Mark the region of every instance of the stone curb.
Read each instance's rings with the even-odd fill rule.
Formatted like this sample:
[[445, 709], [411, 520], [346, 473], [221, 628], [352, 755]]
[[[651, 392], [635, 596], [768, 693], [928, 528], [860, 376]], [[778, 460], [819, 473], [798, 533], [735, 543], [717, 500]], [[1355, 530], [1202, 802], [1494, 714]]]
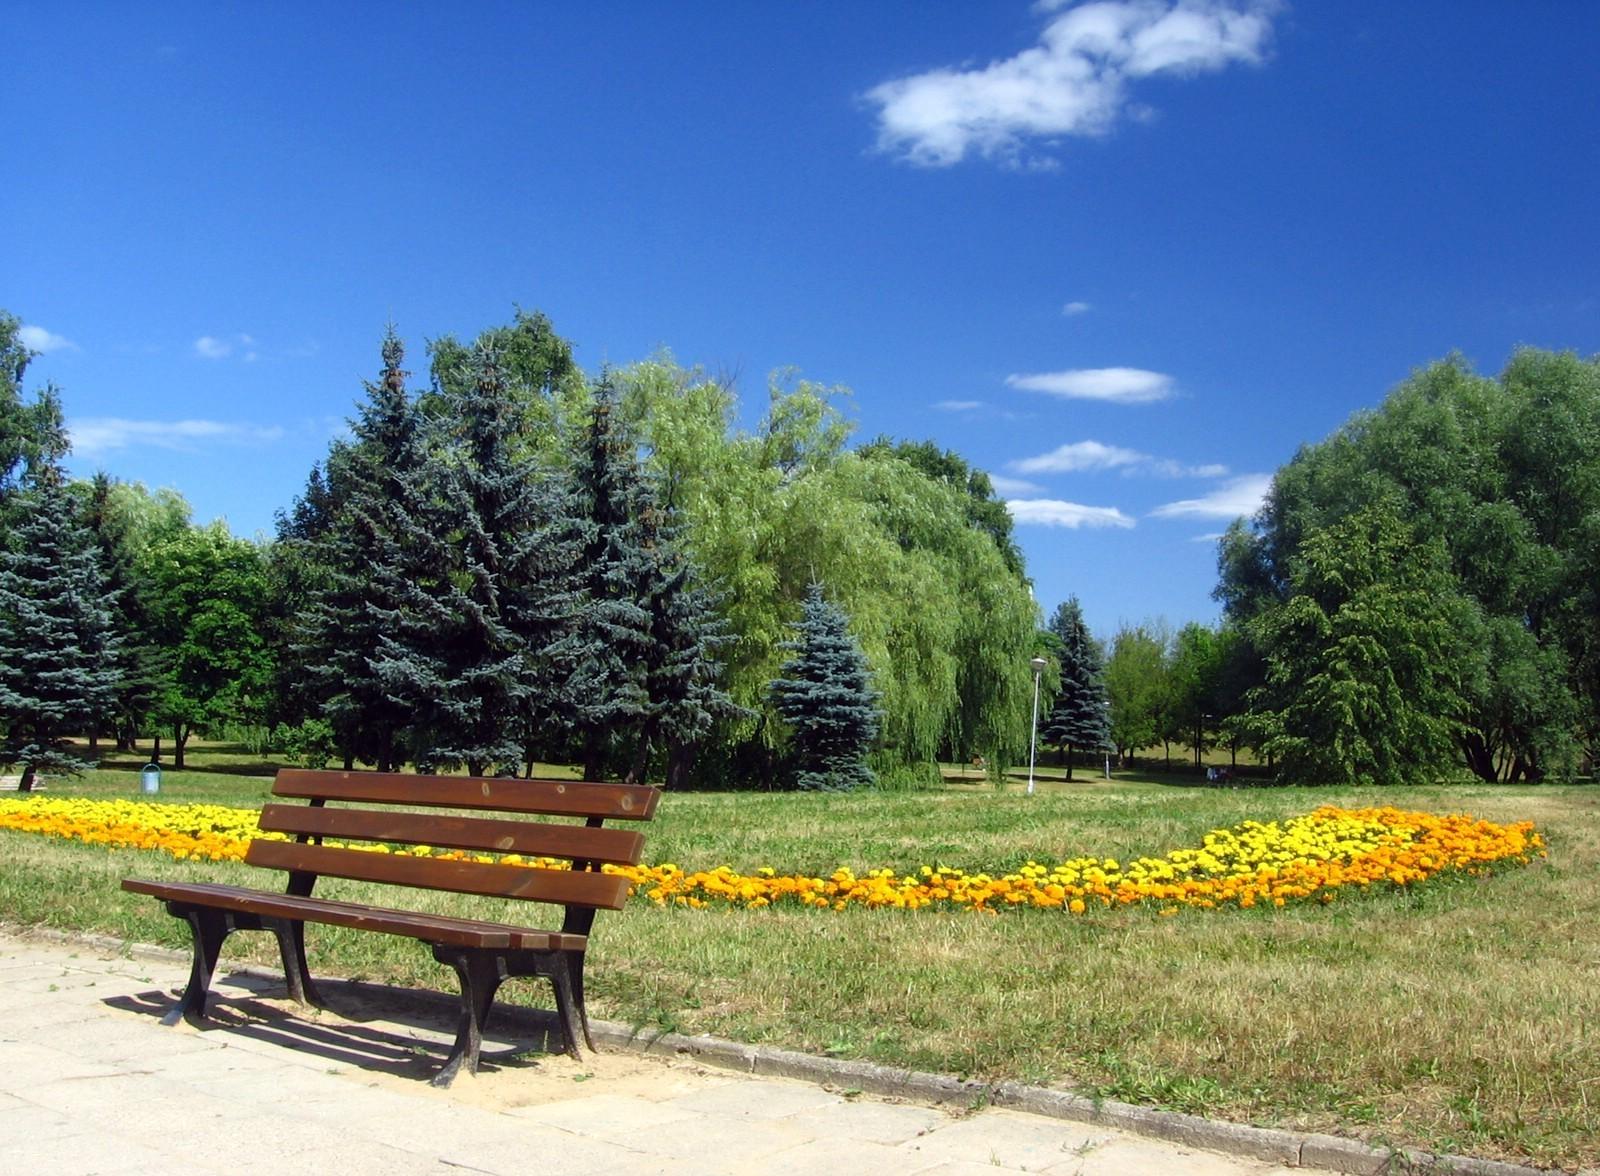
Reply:
[[755, 1075], [799, 1079], [842, 1089], [921, 1102], [1003, 1107], [1051, 1117], [1109, 1127], [1185, 1145], [1292, 1167], [1315, 1168], [1362, 1176], [1406, 1173], [1410, 1176], [1550, 1176], [1549, 1170], [1465, 1156], [1439, 1155], [1416, 1150], [1376, 1148], [1348, 1139], [1322, 1134], [1303, 1134], [1211, 1120], [1186, 1114], [1079, 1096], [1067, 1092], [1009, 1082], [989, 1083], [850, 1060], [833, 1059], [764, 1046], [752, 1046], [714, 1037], [640, 1033], [620, 1024], [591, 1021], [596, 1042], [649, 1054], [685, 1056], [703, 1063]]
[[[1361, 1176], [1549, 1176], [1553, 1170], [1472, 1157], [1402, 1149], [1376, 1148], [1351, 1139], [1316, 1133], [1303, 1134], [1220, 1121], [1007, 1081], [992, 1083], [745, 1044], [709, 1036], [647, 1033], [616, 1022], [590, 1021], [595, 1042], [644, 1054], [688, 1057], [705, 1064], [758, 1076], [787, 1078], [876, 1095], [932, 1104], [957, 1103], [973, 1109], [988, 1105], [1118, 1129], [1135, 1134], [1290, 1167], [1307, 1167]], [[0, 931], [187, 963], [190, 952], [127, 941], [108, 936], [0, 923]], [[229, 966], [233, 973], [283, 980], [281, 971], [252, 965]], [[1577, 1176], [1600, 1176], [1600, 1170], [1588, 1169]], [[457, 1001], [447, 997], [445, 1002], [454, 1010]]]

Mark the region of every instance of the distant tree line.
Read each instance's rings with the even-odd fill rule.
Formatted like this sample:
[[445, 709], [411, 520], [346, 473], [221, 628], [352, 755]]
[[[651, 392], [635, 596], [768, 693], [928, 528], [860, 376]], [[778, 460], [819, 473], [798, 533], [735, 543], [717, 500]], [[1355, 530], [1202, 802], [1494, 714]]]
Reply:
[[1358, 414], [1324, 442], [1305, 446], [1276, 475], [1262, 511], [1230, 528], [1220, 544], [1220, 625], [1124, 625], [1111, 641], [1106, 668], [1111, 737], [1121, 753], [1155, 744], [1185, 743], [1196, 757], [1215, 746], [1249, 747], [1280, 782], [1352, 784], [1430, 782], [1467, 772], [1486, 782], [1540, 781], [1592, 766], [1600, 736], [1600, 361], [1525, 348], [1496, 379], [1477, 375], [1458, 357], [1434, 364], [1399, 385], [1378, 409]]
[[[1023, 747], [1035, 611], [1003, 506], [958, 456], [886, 439], [852, 452], [836, 392], [801, 382], [773, 386], [768, 415], [751, 434], [735, 428], [736, 402], [728, 387], [662, 360], [588, 378], [543, 315], [521, 314], [466, 344], [447, 337], [430, 345], [427, 386], [411, 391], [400, 341], [391, 331], [346, 437], [334, 442], [266, 543], [237, 539], [220, 523], [198, 528], [180, 496], [103, 478], [72, 484], [60, 472], [66, 444], [55, 390], [22, 396], [27, 357], [13, 318], [0, 318], [0, 523], [0, 640], [7, 644], [0, 703], [5, 761], [44, 771], [70, 770], [63, 737], [167, 738], [178, 766], [193, 734], [241, 736], [315, 762], [507, 772], [548, 761], [581, 763], [585, 775], [739, 787], [845, 787], [877, 778], [890, 785], [932, 778], [936, 759], [982, 754], [1002, 763]], [[828, 764], [809, 757], [816, 726], [780, 687], [807, 638], [808, 592], [836, 617], [859, 661], [842, 670], [854, 692], [828, 720], [855, 732], [852, 752]], [[45, 637], [29, 601], [80, 601]]]
[[0, 762], [35, 773], [73, 770], [69, 735], [131, 751], [138, 739], [166, 739], [178, 766], [193, 735], [237, 737], [312, 762], [513, 772], [547, 761], [578, 763], [586, 776], [726, 787], [909, 785], [936, 780], [937, 761], [1014, 763], [1028, 752], [1033, 656], [1042, 655], [1039, 741], [1064, 757], [1187, 747], [1196, 768], [1213, 749], [1245, 750], [1279, 781], [1358, 784], [1433, 780], [1466, 770], [1487, 781], [1537, 781], [1577, 770], [1600, 744], [1600, 361], [1528, 349], [1492, 379], [1454, 358], [1427, 368], [1278, 471], [1262, 512], [1231, 527], [1220, 545], [1220, 624], [1125, 624], [1103, 644], [1089, 634], [1075, 598], [1041, 624], [1008, 516], [985, 474], [932, 444], [880, 438], [852, 449], [840, 391], [780, 376], [757, 425], [742, 429], [732, 388], [664, 357], [588, 377], [544, 316], [524, 313], [465, 344], [448, 336], [429, 345], [427, 381], [413, 391], [392, 330], [350, 423], [262, 543], [194, 523], [180, 495], [105, 478], [69, 480], [60, 396], [51, 386], [24, 394], [29, 358], [16, 318], [0, 313]]

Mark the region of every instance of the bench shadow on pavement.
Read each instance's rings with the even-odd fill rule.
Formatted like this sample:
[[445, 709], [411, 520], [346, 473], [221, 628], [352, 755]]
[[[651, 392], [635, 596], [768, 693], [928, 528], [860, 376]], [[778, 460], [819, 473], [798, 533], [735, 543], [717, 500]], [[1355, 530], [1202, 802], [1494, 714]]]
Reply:
[[[428, 1082], [449, 1054], [460, 1008], [456, 999], [433, 992], [366, 982], [318, 978], [316, 987], [330, 1009], [313, 1010], [289, 1000], [283, 981], [247, 973], [235, 973], [224, 978], [225, 990], [213, 989], [208, 998], [206, 1022], [197, 1031], [273, 1045], [315, 1057], [328, 1063]], [[479, 1073], [537, 1065], [542, 1055], [566, 1059], [562, 1034], [555, 1012], [498, 1002], [484, 1037]], [[106, 1007], [149, 1017], [152, 1032], [191, 1032], [195, 1029], [161, 1026], [158, 1021], [171, 1010], [181, 990], [155, 989], [105, 999]]]

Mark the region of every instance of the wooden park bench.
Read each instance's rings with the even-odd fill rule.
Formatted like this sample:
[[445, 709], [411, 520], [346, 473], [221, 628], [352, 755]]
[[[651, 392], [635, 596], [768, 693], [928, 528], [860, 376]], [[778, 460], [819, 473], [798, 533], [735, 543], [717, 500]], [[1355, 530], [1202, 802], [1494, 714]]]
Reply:
[[[484, 1026], [500, 983], [512, 977], [536, 976], [550, 979], [568, 1054], [579, 1057], [579, 1036], [593, 1050], [584, 1001], [583, 964], [596, 911], [620, 909], [628, 894], [627, 879], [600, 871], [603, 864], [637, 864], [644, 839], [637, 831], [601, 827], [606, 819], [651, 819], [660, 793], [654, 787], [555, 781], [284, 769], [275, 777], [273, 796], [307, 800], [308, 804], [267, 803], [258, 818], [261, 830], [294, 836], [294, 841], [254, 839], [244, 857], [250, 865], [288, 872], [285, 892], [220, 884], [124, 879], [123, 889], [162, 899], [169, 913], [190, 923], [194, 947], [191, 977], [179, 1002], [162, 1022], [203, 1021], [210, 982], [223, 940], [234, 930], [271, 930], [277, 938], [291, 998], [323, 1008], [305, 960], [304, 925], [309, 922], [409, 937], [430, 945], [435, 959], [455, 969], [460, 981], [460, 1014], [454, 1046], [432, 1084], [448, 1086], [462, 1067], [476, 1073]], [[312, 896], [318, 876], [387, 884], [401, 892], [415, 888], [557, 904], [566, 908], [559, 931]], [[572, 868], [449, 859], [326, 844], [327, 840], [564, 859]], [[582, 818], [585, 824], [545, 822], [530, 817]], [[457, 810], [450, 813], [407, 811], [419, 808]]]

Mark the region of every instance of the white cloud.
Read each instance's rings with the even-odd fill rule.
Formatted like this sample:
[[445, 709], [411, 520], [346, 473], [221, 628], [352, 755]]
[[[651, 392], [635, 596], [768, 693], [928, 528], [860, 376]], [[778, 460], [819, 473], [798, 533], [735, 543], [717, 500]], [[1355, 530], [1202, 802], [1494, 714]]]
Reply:
[[[1107, 133], [1123, 112], [1140, 113], [1128, 96], [1129, 82], [1155, 75], [1191, 76], [1220, 70], [1235, 62], [1258, 63], [1263, 57], [1277, 0], [1109, 0], [1073, 6], [1050, 17], [1037, 44], [1013, 56], [972, 70], [944, 68], [883, 82], [864, 96], [878, 108], [878, 149], [922, 166], [951, 166], [972, 153], [1014, 166], [1037, 167], [1054, 162], [1026, 152], [1029, 142], [1066, 135], [1094, 135]], [[1051, 13], [1063, 7], [1060, 0], [1041, 5]]]
[[1252, 515], [1260, 508], [1272, 483], [1272, 474], [1249, 474], [1233, 478], [1205, 496], [1164, 504], [1151, 512], [1151, 517], [1170, 518], [1204, 518], [1226, 520]]
[[273, 443], [286, 435], [282, 427], [200, 420], [143, 421], [104, 417], [75, 419], [67, 424], [73, 452], [80, 457], [91, 457], [136, 445], [192, 453], [211, 445], [259, 445]]
[[25, 324], [18, 329], [17, 336], [21, 343], [30, 350], [42, 354], [60, 350], [76, 350], [76, 345], [66, 338], [37, 325]]
[[1221, 540], [1224, 536], [1226, 532], [1212, 532], [1191, 537], [1190, 541], [1196, 543], [1214, 543]]
[[1064, 305], [1061, 313], [1068, 318], [1084, 314], [1093, 309], [1092, 304], [1085, 301], [1071, 301]]
[[1026, 474], [1094, 472], [1117, 469], [1125, 475], [1146, 475], [1171, 478], [1188, 477], [1211, 478], [1225, 476], [1229, 467], [1214, 463], [1194, 466], [1121, 447], [1106, 445], [1097, 441], [1087, 440], [1062, 445], [1051, 452], [1010, 462], [1007, 468]]
[[1115, 508], [1097, 507], [1050, 499], [1009, 499], [1005, 504], [1016, 524], [1061, 527], [1070, 529], [1115, 527], [1120, 528], [1131, 528], [1135, 526], [1135, 520]]
[[1228, 466], [1218, 463], [1210, 463], [1199, 465], [1187, 465], [1172, 459], [1160, 459], [1151, 457], [1145, 466], [1125, 472], [1147, 473], [1155, 476], [1169, 478], [1216, 478], [1225, 476], [1230, 472]]
[[1008, 467], [1020, 473], [1031, 474], [1097, 471], [1129, 466], [1149, 461], [1148, 456], [1132, 450], [1088, 440], [1062, 445], [1048, 453], [1011, 462]]
[[243, 363], [254, 363], [261, 357], [257, 340], [250, 334], [241, 332], [228, 337], [202, 336], [195, 340], [193, 347], [196, 354], [202, 358], [213, 360], [226, 359], [238, 352]]
[[984, 406], [984, 402], [976, 400], [942, 400], [932, 405], [937, 410], [953, 412], [969, 412], [977, 410]]
[[1133, 368], [1117, 367], [1098, 369], [1080, 369], [1055, 372], [1012, 374], [1005, 381], [1008, 386], [1029, 391], [1041, 392], [1069, 399], [1088, 399], [1127, 404], [1152, 402], [1170, 398], [1175, 392], [1173, 377], [1160, 373]]
[[1010, 498], [1020, 498], [1044, 492], [1043, 487], [1028, 481], [996, 474], [990, 474], [990, 483], [996, 494]]

